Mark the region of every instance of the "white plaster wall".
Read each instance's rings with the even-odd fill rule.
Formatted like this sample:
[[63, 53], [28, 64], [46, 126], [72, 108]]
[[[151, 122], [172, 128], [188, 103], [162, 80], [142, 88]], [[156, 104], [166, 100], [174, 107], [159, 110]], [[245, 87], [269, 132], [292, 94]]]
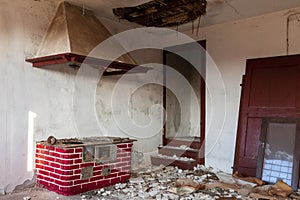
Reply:
[[[27, 143], [28, 121], [28, 110], [38, 112], [37, 107], [44, 108], [46, 99], [44, 96], [46, 93], [43, 81], [37, 75], [40, 73], [31, 69], [30, 65], [24, 62], [25, 56], [34, 54], [35, 50], [35, 44], [41, 41], [42, 34], [47, 27], [48, 22], [50, 22], [50, 12], [54, 8], [52, 4], [47, 2], [43, 2], [43, 7], [41, 2], [33, 2], [29, 5], [24, 1], [0, 1], [0, 41], [1, 45], [0, 50], [1, 65], [0, 70], [0, 77], [1, 81], [0, 88], [1, 95], [0, 102], [0, 118], [1, 130], [0, 134], [1, 142], [1, 150], [0, 157], [1, 163], [0, 171], [1, 175], [0, 182], [0, 188], [4, 188], [8, 191], [12, 190], [16, 185], [22, 183], [27, 179], [32, 177], [33, 173], [27, 171]], [[42, 15], [39, 17], [36, 15]]]
[[[286, 32], [287, 15], [300, 10], [299, 8], [292, 11], [287, 10], [244, 20], [217, 25], [200, 29], [198, 37], [190, 32], [185, 33], [198, 40], [203, 39], [207, 39], [207, 52], [212, 58], [221, 73], [224, 82], [225, 92], [218, 88], [211, 85], [210, 90], [207, 90], [207, 104], [206, 145], [206, 164], [230, 173], [233, 165], [235, 148], [235, 144], [239, 106], [241, 88], [240, 86], [245, 69], [246, 59], [253, 58], [286, 55]], [[300, 37], [299, 39], [300, 23], [294, 18], [290, 24], [290, 54], [300, 53]], [[226, 99], [225, 103], [226, 109], [226, 115], [223, 128], [221, 129], [223, 121], [222, 116], [223, 113], [215, 112], [222, 108], [224, 103], [217, 100], [225, 95]], [[207, 81], [211, 83], [215, 82], [215, 75], [208, 70], [214, 67], [213, 63], [207, 62]], [[214, 121], [210, 120], [212, 115], [216, 115]], [[211, 99], [210, 94], [214, 94], [216, 99]]]
[[[33, 148], [28, 145], [28, 115], [30, 111], [35, 113], [33, 142], [47, 139], [48, 136], [52, 135], [58, 138], [68, 137], [91, 136], [89, 132], [78, 132], [77, 125], [73, 119], [78, 107], [71, 105], [74, 101], [75, 81], [76, 71], [62, 66], [62, 71], [55, 71], [32, 68], [30, 63], [25, 62], [25, 58], [34, 57], [53, 16], [58, 2], [43, 0], [39, 1], [23, 0], [15, 1], [0, 1], [0, 57], [1, 61], [0, 72], [0, 137], [1, 141], [0, 150], [0, 189], [4, 189], [8, 192], [12, 191], [16, 186], [33, 177], [33, 171], [27, 169], [28, 161], [28, 148]], [[95, 92], [95, 111], [100, 125], [97, 135], [124, 136], [138, 139], [134, 146], [135, 150], [152, 154], [161, 142], [160, 132], [150, 137], [144, 133], [133, 135], [126, 134], [116, 126], [110, 114], [110, 97], [117, 78], [106, 77], [98, 86]], [[129, 111], [134, 113], [133, 118], [139, 123], [149, 123], [147, 116], [148, 108], [162, 101], [162, 89], [155, 85], [148, 85], [133, 93], [129, 107]], [[139, 63], [147, 63], [154, 58], [160, 60], [162, 59], [161, 52], [145, 51], [132, 53]], [[125, 83], [130, 87], [131, 83], [144, 80], [144, 74], [132, 75]], [[162, 116], [159, 109], [152, 109], [153, 115], [159, 122]], [[85, 119], [91, 116], [82, 116], [82, 126], [89, 127], [89, 121]], [[151, 77], [157, 80], [162, 79], [161, 74], [155, 74]], [[148, 139], [140, 138], [143, 136]], [[85, 93], [82, 93], [83, 99]]]

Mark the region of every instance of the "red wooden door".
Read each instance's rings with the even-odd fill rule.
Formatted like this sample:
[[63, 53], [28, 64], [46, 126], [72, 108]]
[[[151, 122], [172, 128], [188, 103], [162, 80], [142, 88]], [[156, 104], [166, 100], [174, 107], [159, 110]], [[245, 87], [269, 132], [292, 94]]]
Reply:
[[237, 135], [235, 156], [234, 167], [234, 171], [238, 171], [247, 176], [256, 176], [256, 171], [260, 141], [262, 119], [266, 117], [300, 117], [300, 55], [294, 55], [292, 56], [287, 56], [268, 58], [253, 59], [247, 60], [246, 72], [243, 78], [242, 91], [240, 103], [240, 108]]

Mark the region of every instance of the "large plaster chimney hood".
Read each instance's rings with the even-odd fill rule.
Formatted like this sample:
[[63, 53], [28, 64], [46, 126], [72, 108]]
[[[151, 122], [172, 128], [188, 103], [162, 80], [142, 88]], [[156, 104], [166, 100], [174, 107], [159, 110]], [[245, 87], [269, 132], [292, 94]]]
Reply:
[[[58, 65], [63, 64], [73, 67], [79, 67], [82, 62], [88, 62], [94, 65], [101, 66], [105, 66], [111, 63], [104, 73], [104, 75], [108, 75], [123, 74], [127, 72], [137, 65], [129, 54], [125, 54], [118, 58], [118, 60], [111, 61], [104, 58], [97, 58], [88, 56], [93, 49], [103, 41], [111, 36], [111, 35], [104, 25], [96, 18], [92, 11], [84, 9], [66, 2], [62, 2], [58, 7], [56, 14], [51, 23], [48, 29], [42, 44], [35, 58], [26, 59], [26, 61], [31, 62], [34, 67], [49, 69], [55, 69]], [[134, 72], [147, 72], [148, 68], [143, 68], [139, 67], [139, 70]], [[116, 44], [117, 46], [112, 48], [123, 48], [120, 44]]]

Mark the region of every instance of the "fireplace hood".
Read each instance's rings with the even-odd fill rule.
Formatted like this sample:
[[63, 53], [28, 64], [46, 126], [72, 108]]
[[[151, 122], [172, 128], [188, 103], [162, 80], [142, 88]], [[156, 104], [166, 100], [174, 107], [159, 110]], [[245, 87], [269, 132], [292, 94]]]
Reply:
[[[55, 15], [49, 27], [39, 50], [35, 58], [26, 59], [27, 62], [31, 62], [34, 67], [49, 69], [57, 69], [58, 66], [62, 64], [66, 64], [71, 67], [79, 67], [83, 62], [101, 67], [109, 65], [103, 75], [115, 75], [127, 73], [130, 70], [136, 66], [136, 64], [132, 57], [128, 53], [124, 54], [117, 59], [113, 61], [103, 58], [92, 57], [88, 56], [93, 49], [103, 41], [111, 36], [110, 32], [107, 29], [96, 17], [91, 10], [87, 10], [81, 7], [76, 6], [66, 2], [61, 2], [58, 7]], [[150, 68], [143, 67], [139, 67], [138, 70], [134, 70], [134, 73], [146, 73]], [[113, 48], [120, 48], [124, 49], [120, 44], [115, 43]]]

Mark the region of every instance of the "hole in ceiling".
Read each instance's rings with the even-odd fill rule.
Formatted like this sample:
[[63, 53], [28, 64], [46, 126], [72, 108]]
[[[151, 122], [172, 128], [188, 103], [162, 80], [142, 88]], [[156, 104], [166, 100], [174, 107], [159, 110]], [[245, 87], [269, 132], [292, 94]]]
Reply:
[[125, 19], [131, 22], [134, 22], [141, 25], [149, 27], [151, 26], [158, 27], [169, 27], [181, 25], [189, 22], [193, 21], [206, 13], [207, 1], [205, 0], [154, 0], [137, 6], [131, 7], [126, 7], [114, 8], [113, 11], [114, 14], [121, 19]]

